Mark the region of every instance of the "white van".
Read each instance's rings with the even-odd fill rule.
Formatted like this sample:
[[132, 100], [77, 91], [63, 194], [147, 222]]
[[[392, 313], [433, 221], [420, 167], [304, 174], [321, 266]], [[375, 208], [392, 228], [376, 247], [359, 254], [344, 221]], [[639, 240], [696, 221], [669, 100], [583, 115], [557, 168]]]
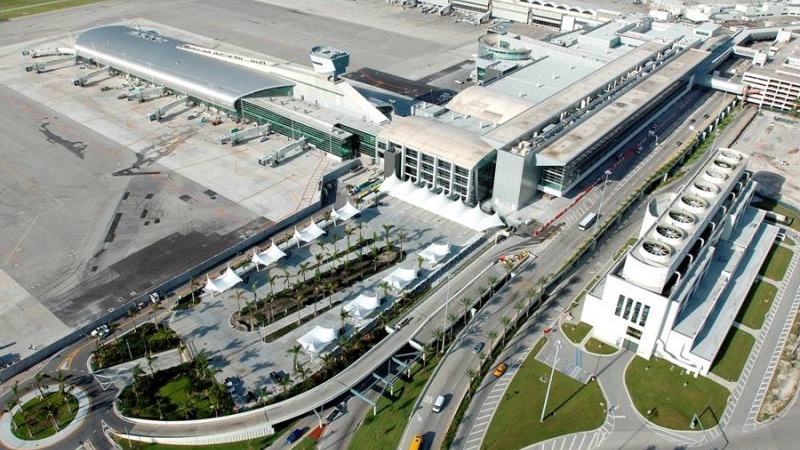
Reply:
[[432, 410], [434, 413], [439, 413], [442, 409], [444, 405], [445, 401], [445, 397], [443, 395], [439, 395], [436, 399], [433, 405]]

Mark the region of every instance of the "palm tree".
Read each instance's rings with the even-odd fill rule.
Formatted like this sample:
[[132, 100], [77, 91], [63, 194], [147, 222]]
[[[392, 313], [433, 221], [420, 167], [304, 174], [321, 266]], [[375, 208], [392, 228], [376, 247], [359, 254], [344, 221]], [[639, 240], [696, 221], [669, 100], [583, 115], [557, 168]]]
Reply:
[[297, 305], [298, 319], [298, 325], [302, 322], [302, 318], [301, 314], [304, 303], [304, 296], [303, 291], [299, 290], [297, 290], [295, 294], [295, 300]]
[[449, 335], [450, 335], [449, 339], [452, 340], [454, 329], [454, 325], [455, 323], [458, 318], [457, 314], [450, 312], [447, 316], [447, 320], [449, 331]]
[[498, 331], [493, 329], [493, 330], [488, 331], [486, 334], [490, 341], [490, 354], [494, 347], [494, 343], [496, 339], [498, 336]]
[[340, 338], [344, 336], [345, 324], [346, 320], [351, 317], [351, 315], [349, 311], [344, 309], [344, 307], [343, 306], [340, 310], [340, 316], [341, 326], [339, 336], [340, 334]]
[[44, 379], [48, 377], [48, 375], [44, 373], [40, 372], [36, 374], [35, 378], [35, 382], [36, 386], [39, 391], [40, 395], [40, 399], [43, 400], [44, 392], [43, 393], [44, 386], [44, 382], [43, 384]]
[[397, 234], [399, 245], [401, 256], [403, 253], [403, 241], [408, 237], [407, 233], [403, 231], [399, 231]]
[[243, 292], [240, 290], [238, 290], [234, 292], [234, 297], [236, 298], [238, 309], [239, 316], [241, 317], [242, 312], [241, 305], [241, 300], [243, 296]]
[[347, 247], [346, 248], [346, 253], [349, 254], [351, 250], [351, 236], [354, 234], [355, 230], [354, 228], [346, 224], [343, 230], [344, 234], [345, 234]]
[[66, 395], [66, 380], [70, 377], [65, 374], [60, 370], [58, 370], [53, 378], [58, 384], [58, 388], [61, 395], [64, 396]]
[[277, 280], [278, 276], [274, 275], [269, 275], [267, 278], [267, 282], [269, 283], [270, 289], [270, 294], [267, 301], [270, 307], [270, 322], [274, 322], [274, 307], [273, 303], [275, 294], [274, 293], [274, 284]]
[[328, 293], [329, 307], [332, 307], [332, 296], [336, 291], [337, 288], [335, 283], [333, 282], [328, 282], [325, 287]]
[[428, 343], [424, 343], [423, 346], [422, 351], [423, 369], [425, 369], [427, 357], [428, 356], [432, 353], [433, 349], [433, 347]]
[[384, 237], [386, 245], [387, 252], [390, 248], [391, 241], [389, 236], [392, 229], [395, 228], [395, 225], [389, 224], [382, 224], [382, 227], [384, 231]]
[[417, 256], [418, 273], [419, 272], [421, 272], [423, 267], [424, 261], [425, 263], [425, 258], [424, 258], [421, 256]]
[[196, 278], [192, 277], [191, 279], [190, 277], [190, 281], [191, 299], [193, 305], [196, 301], [195, 297], [195, 293], [198, 287], [198, 282]]
[[58, 413], [59, 405], [55, 403], [49, 402], [43, 403], [43, 408], [50, 420], [52, 425], [56, 432], [60, 431], [56, 417]]
[[388, 297], [388, 293], [391, 288], [391, 287], [388, 282], [385, 281], [381, 281], [378, 286], [383, 292], [383, 298], [387, 298]]
[[333, 253], [332, 258], [333, 256], [334, 261], [338, 266], [338, 261], [340, 254], [338, 250], [337, 245], [338, 241], [342, 238], [336, 233], [332, 233], [330, 238], [333, 249]]
[[444, 351], [444, 341], [445, 331], [441, 327], [437, 327], [437, 328], [433, 330], [433, 335], [434, 339], [437, 343], [441, 341], [440, 352], [441, 353], [445, 352]]
[[508, 328], [512, 321], [512, 319], [506, 315], [503, 315], [500, 319], [500, 321], [503, 326], [503, 334], [502, 338], [503, 344], [504, 345]]
[[193, 413], [193, 409], [192, 407], [193, 405], [191, 401], [187, 398], [185, 401], [178, 404], [177, 407], [178, 412], [184, 415], [187, 420], [189, 420], [189, 416], [192, 411]]
[[490, 275], [487, 279], [487, 284], [489, 288], [490, 296], [494, 294], [494, 290], [495, 284], [497, 281], [497, 277], [493, 275]]
[[323, 364], [322, 367], [323, 374], [327, 374], [329, 369], [331, 368], [335, 359], [335, 357], [330, 353], [326, 353], [322, 355], [321, 354], [320, 359], [321, 359]]
[[465, 373], [469, 379], [469, 384], [470, 388], [469, 388], [467, 393], [468, 395], [468, 399], [471, 395], [471, 391], [472, 391], [471, 387], [474, 380], [477, 377], [478, 373], [475, 369], [466, 369]]
[[542, 306], [541, 305], [542, 300], [543, 302], [545, 291], [544, 293], [545, 286], [548, 281], [548, 277], [546, 276], [539, 276], [541, 277], [537, 278], [536, 282], [539, 286], [539, 293], [540, 295], [539, 300], [539, 304], [537, 305], [537, 309]]
[[300, 364], [295, 371], [295, 374], [299, 377], [300, 377], [302, 383], [305, 385], [308, 377], [311, 373], [310, 369]]
[[510, 259], [506, 259], [503, 263], [503, 267], [506, 272], [507, 277], [511, 272], [513, 268], [514, 262]]
[[150, 369], [151, 373], [150, 374], [152, 379], [154, 376], [153, 362], [157, 359], [157, 356], [153, 356], [152, 354], [148, 354], [147, 356], [146, 354], [146, 360], [147, 364]]
[[303, 282], [305, 285], [306, 279], [306, 274], [309, 268], [309, 262], [301, 262], [298, 267], [299, 267], [299, 272]]
[[283, 388], [283, 392], [285, 396], [286, 395], [288, 391], [289, 385], [290, 387], [292, 383], [290, 379], [286, 377], [281, 377], [283, 378], [278, 379], [278, 384]]
[[484, 297], [484, 296], [487, 291], [487, 289], [483, 286], [479, 286], [476, 290], [477, 293], [479, 297], [479, 309], [482, 308], [482, 304]]
[[525, 303], [521, 300], [516, 301], [513, 306], [517, 314], [517, 320], [521, 315], [521, 311], [526, 308], [525, 307]]
[[472, 299], [466, 296], [462, 297], [461, 297], [459, 301], [463, 309], [464, 313], [464, 325], [466, 326], [468, 319], [468, 313], [470, 308], [472, 304]]
[[291, 278], [291, 274], [287, 269], [283, 269], [283, 273], [281, 277], [284, 281], [285, 285], [284, 289], [288, 289], [289, 283]]
[[533, 299], [536, 295], [537, 291], [533, 288], [527, 288], [529, 289], [525, 290], [524, 294], [527, 300], [527, 303], [526, 318], [529, 316], [530, 312], [530, 307]]
[[258, 287], [256, 282], [254, 282], [251, 287], [251, 291], [253, 295], [253, 301], [256, 302], [257, 302], [257, 294], [256, 292]]
[[292, 356], [293, 360], [293, 366], [295, 372], [298, 367], [298, 360], [299, 356], [303, 351], [303, 347], [299, 344], [297, 344], [292, 347], [286, 350], [286, 354]]
[[378, 233], [374, 230], [372, 234], [371, 251], [374, 257], [376, 257], [377, 253], [377, 249]]

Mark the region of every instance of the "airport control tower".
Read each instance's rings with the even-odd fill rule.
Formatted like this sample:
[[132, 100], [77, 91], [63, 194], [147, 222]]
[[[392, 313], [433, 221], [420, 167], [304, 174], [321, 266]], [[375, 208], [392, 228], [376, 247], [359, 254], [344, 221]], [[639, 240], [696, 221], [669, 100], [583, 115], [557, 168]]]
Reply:
[[339, 76], [345, 72], [349, 62], [349, 53], [324, 45], [316, 46], [311, 49], [310, 55], [314, 68], [315, 72], [325, 75], [330, 79], [337, 80]]

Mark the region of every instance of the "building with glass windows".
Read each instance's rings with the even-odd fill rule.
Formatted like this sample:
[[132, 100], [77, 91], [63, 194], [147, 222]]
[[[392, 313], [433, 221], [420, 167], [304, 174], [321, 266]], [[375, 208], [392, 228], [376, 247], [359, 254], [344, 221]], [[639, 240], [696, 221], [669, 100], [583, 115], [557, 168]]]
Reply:
[[697, 375], [705, 375], [713, 364], [763, 264], [778, 233], [778, 228], [764, 222], [765, 212], [748, 206], [756, 185], [746, 167], [749, 158], [739, 151], [723, 148], [716, 151], [687, 184], [674, 193], [666, 193], [653, 198], [647, 206], [637, 242], [610, 269], [585, 297], [581, 320], [593, 326], [591, 333], [597, 339], [635, 353], [647, 359], [657, 355]]
[[[95, 28], [81, 33], [75, 41], [76, 58], [101, 64], [127, 76], [155, 86], [162, 86], [172, 93], [185, 95], [196, 103], [233, 118], [242, 118], [261, 124], [270, 124], [271, 130], [294, 139], [305, 138], [307, 142], [339, 158], [352, 158], [362, 154], [374, 156], [377, 134], [389, 119], [347, 82], [325, 72], [320, 75], [311, 69], [202, 47], [148, 30], [115, 25]], [[346, 54], [321, 46], [312, 50], [311, 55], [319, 60], [325, 49], [338, 66], [331, 63], [331, 73], [344, 70]]]

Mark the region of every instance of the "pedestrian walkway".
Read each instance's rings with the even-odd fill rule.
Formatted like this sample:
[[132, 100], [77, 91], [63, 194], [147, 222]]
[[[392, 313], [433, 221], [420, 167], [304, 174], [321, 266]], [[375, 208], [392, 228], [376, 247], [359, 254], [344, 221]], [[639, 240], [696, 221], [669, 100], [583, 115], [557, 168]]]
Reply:
[[[0, 418], [0, 442], [6, 447], [12, 449], [29, 449], [53, 446], [59, 443], [80, 427], [86, 419], [91, 405], [91, 401], [85, 391], [76, 387], [72, 387], [68, 392], [74, 396], [78, 401], [78, 409], [74, 419], [64, 428], [52, 436], [38, 440], [25, 440], [17, 438], [13, 433], [11, 423], [13, 415], [20, 411], [22, 405], [40, 395], [38, 391], [32, 391], [24, 395], [20, 399], [20, 403], [13, 408], [10, 413], [3, 414]], [[55, 392], [59, 390], [57, 385], [49, 385], [42, 391], [45, 393]]]
[[146, 373], [150, 373], [162, 370], [176, 366], [184, 362], [180, 349], [173, 349], [151, 356], [154, 358], [149, 365], [147, 357], [140, 358], [93, 372], [95, 378], [104, 390], [113, 384], [119, 391], [132, 382], [134, 367], [139, 366]]

